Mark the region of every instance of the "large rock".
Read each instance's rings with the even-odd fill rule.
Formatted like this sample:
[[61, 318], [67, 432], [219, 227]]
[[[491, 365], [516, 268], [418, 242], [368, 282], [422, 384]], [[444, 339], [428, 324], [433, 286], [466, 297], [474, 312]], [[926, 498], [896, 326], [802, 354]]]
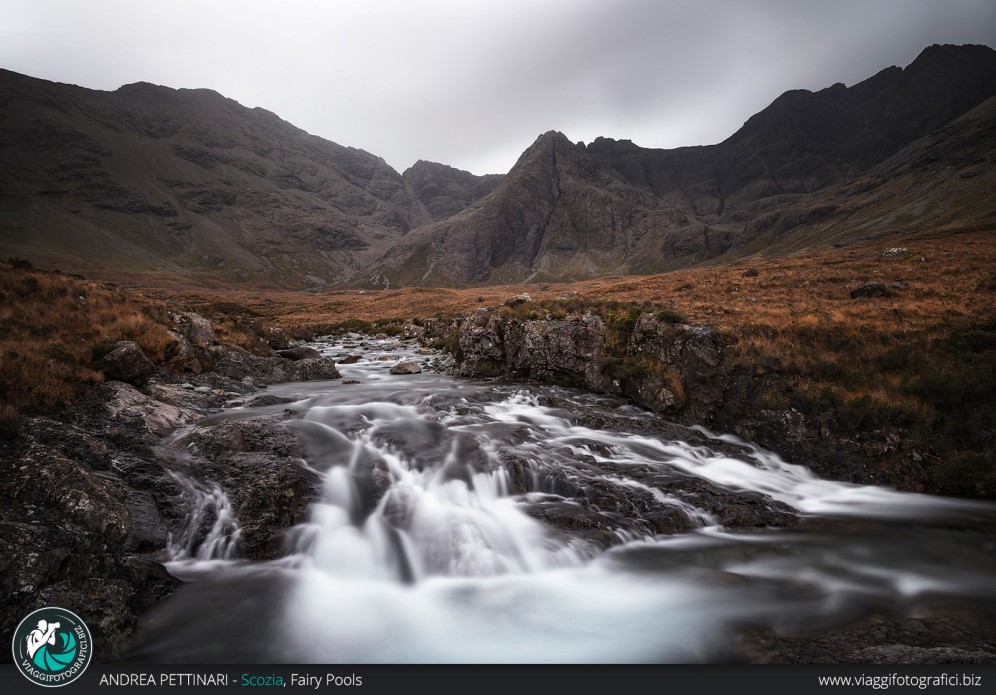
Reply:
[[291, 360], [275, 357], [266, 357], [254, 355], [239, 347], [228, 345], [218, 345], [207, 348], [207, 354], [215, 364], [215, 371], [224, 376], [237, 381], [250, 377], [256, 382], [264, 384], [291, 381], [319, 380], [340, 378], [341, 374], [336, 370], [334, 361], [326, 358]]
[[317, 497], [320, 489], [320, 479], [316, 472], [303, 464], [305, 452], [295, 433], [285, 426], [281, 415], [219, 423], [212, 427], [196, 429], [180, 440], [171, 444], [172, 450], [182, 450], [185, 456], [192, 456], [197, 465], [190, 472], [218, 484], [230, 500], [240, 527], [239, 551], [242, 556], [251, 559], [271, 559], [286, 554], [286, 531], [305, 520], [309, 504]]
[[140, 386], [148, 382], [155, 371], [155, 366], [145, 355], [139, 346], [134, 341], [121, 341], [116, 343], [114, 349], [102, 358], [93, 363], [93, 367], [102, 371], [107, 379], [121, 381]]
[[313, 348], [305, 346], [299, 346], [291, 348], [277, 351], [277, 356], [288, 360], [297, 361], [308, 359], [320, 359], [323, 357], [321, 353]]
[[515, 330], [506, 330], [506, 348], [509, 367], [514, 374], [548, 382], [582, 386], [597, 391], [610, 391], [613, 387], [611, 379], [605, 372], [605, 324], [599, 316], [587, 313], [578, 320], [539, 320], [527, 321]]
[[688, 417], [699, 422], [707, 422], [722, 404], [727, 382], [724, 360], [726, 341], [710, 327], [680, 324], [654, 314], [644, 314], [637, 321], [627, 343], [627, 354], [634, 356], [643, 356], [657, 361], [661, 369], [649, 370], [651, 378], [645, 381], [661, 381], [656, 393], [644, 385], [643, 389], [636, 385], [645, 405], [661, 412], [673, 411], [678, 407], [685, 407]]
[[887, 298], [892, 296], [892, 294], [887, 286], [880, 282], [870, 281], [852, 289], [850, 295], [852, 299], [863, 298]]
[[414, 360], [406, 360], [398, 363], [390, 368], [390, 373], [394, 375], [404, 375], [421, 373], [422, 369], [420, 363]]
[[461, 359], [460, 375], [479, 377], [509, 375], [581, 387], [604, 393], [625, 393], [641, 404], [659, 412], [673, 414], [680, 413], [700, 422], [706, 422], [722, 404], [727, 382], [724, 364], [726, 343], [712, 328], [672, 323], [668, 317], [646, 314], [638, 319], [621, 355], [618, 346], [607, 347], [608, 329], [600, 316], [590, 313], [571, 319], [522, 321], [505, 310], [483, 308], [477, 310], [462, 324], [459, 335]]
[[462, 358], [459, 373], [464, 376], [486, 377], [504, 374], [508, 368], [505, 347], [505, 332], [507, 323], [494, 308], [481, 308], [474, 311], [462, 324], [459, 334], [459, 345]]
[[[141, 434], [110, 420], [106, 411], [92, 411], [83, 428], [43, 418], [31, 418], [21, 440], [0, 443], [0, 632], [11, 634], [17, 622], [28, 610], [45, 605], [61, 605], [79, 614], [91, 628], [98, 658], [112, 658], [134, 629], [140, 614], [179, 585], [160, 563], [151, 559], [147, 553], [161, 553], [166, 543], [170, 519], [162, 513], [177, 490], [171, 478], [160, 467]], [[133, 388], [121, 383], [104, 387]], [[93, 406], [89, 402], [76, 408]]]
[[189, 338], [191, 342], [200, 347], [205, 348], [218, 342], [217, 336], [210, 321], [207, 319], [193, 312], [186, 312], [181, 315], [181, 323], [185, 335]]

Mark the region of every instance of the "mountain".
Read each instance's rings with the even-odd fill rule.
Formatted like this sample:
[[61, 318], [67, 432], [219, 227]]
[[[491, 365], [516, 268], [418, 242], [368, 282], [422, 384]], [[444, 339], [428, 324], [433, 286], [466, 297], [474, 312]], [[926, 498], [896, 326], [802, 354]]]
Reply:
[[461, 211], [477, 200], [493, 192], [505, 177], [499, 174], [479, 176], [442, 164], [418, 160], [413, 166], [403, 172], [402, 177], [435, 221], [447, 218]]
[[[783, 94], [728, 139], [716, 145], [665, 150], [641, 148], [631, 142], [600, 138], [588, 145], [571, 143], [561, 133], [545, 133], [526, 151], [495, 193], [450, 219], [415, 230], [391, 249], [370, 274], [372, 284], [462, 284], [571, 279], [608, 274], [660, 272], [717, 257], [767, 250], [758, 238], [788, 249], [831, 244], [845, 239], [919, 228], [933, 222], [932, 206], [898, 197], [891, 204], [905, 215], [877, 215], [884, 225], [857, 224], [846, 188], [833, 188], [869, 175], [883, 179], [872, 170], [892, 157], [911, 157], [922, 165], [933, 156], [955, 167], [968, 155], [949, 148], [927, 157], [930, 142], [906, 149], [996, 94], [996, 52], [984, 46], [931, 46], [905, 69], [889, 68], [850, 88], [837, 84], [816, 93], [798, 89]], [[931, 195], [953, 172], [936, 166], [904, 195]], [[961, 147], [990, 146], [994, 131], [975, 133], [982, 141], [958, 140]], [[967, 185], [983, 205], [993, 197], [974, 183]], [[889, 171], [908, 170], [897, 160]], [[961, 207], [945, 218], [956, 222]]]
[[453, 195], [431, 194], [426, 207], [411, 184], [376, 155], [314, 137], [262, 109], [249, 109], [210, 90], [176, 90], [144, 83], [127, 85], [110, 94], [0, 71], [0, 249], [7, 255], [22, 256], [65, 269], [163, 274], [217, 284], [246, 281], [294, 287], [343, 281], [381, 255], [412, 228], [436, 220], [440, 206], [451, 211], [489, 190], [486, 176], [478, 187], [475, 176], [439, 165], [417, 164], [412, 179], [427, 196], [433, 191], [432, 178], [459, 183]]
[[478, 176], [437, 163], [419, 161], [401, 175], [375, 155], [313, 136], [260, 108], [250, 109], [209, 90], [177, 90], [138, 82], [106, 93], [0, 71], [0, 256], [19, 256], [45, 266], [138, 282], [302, 288], [342, 284], [381, 286], [567, 280], [608, 274], [651, 273], [749, 253], [785, 253], [904, 231], [992, 225], [992, 101], [996, 88], [996, 52], [984, 46], [931, 46], [904, 69], [891, 67], [856, 85], [786, 92], [720, 144], [667, 150], [642, 148], [626, 140], [601, 139], [575, 144], [558, 132], [543, 133], [506, 175]]

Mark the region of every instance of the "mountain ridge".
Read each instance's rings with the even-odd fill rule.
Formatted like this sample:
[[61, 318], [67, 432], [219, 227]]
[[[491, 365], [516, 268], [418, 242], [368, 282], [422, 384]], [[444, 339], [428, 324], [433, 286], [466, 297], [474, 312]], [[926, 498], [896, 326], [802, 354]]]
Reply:
[[[261, 107], [249, 108], [210, 89], [173, 89], [140, 81], [106, 93], [0, 71], [0, 254], [24, 257], [46, 265], [135, 281], [301, 288], [348, 284], [379, 287], [412, 284], [471, 285], [661, 272], [726, 257], [843, 243], [852, 237], [891, 233], [888, 224], [875, 229], [871, 219], [888, 220], [883, 201], [846, 200], [847, 195], [868, 197], [847, 182], [901, 175], [892, 206], [910, 217], [903, 229], [940, 219], [956, 227], [960, 212], [931, 197], [936, 188], [952, 189], [943, 169], [926, 162], [932, 157], [959, 164], [950, 142], [933, 154], [909, 148], [977, 108], [996, 92], [996, 52], [985, 46], [930, 46], [905, 68], [889, 67], [856, 84], [785, 92], [722, 143], [669, 149], [642, 148], [627, 140], [602, 139], [576, 144], [555, 130], [540, 135], [506, 175], [478, 175], [422, 159], [400, 174], [378, 156], [311, 135]], [[982, 184], [988, 176], [960, 178], [965, 224], [991, 224]], [[891, 174], [873, 172], [902, 152], [922, 164], [916, 173], [895, 164]], [[993, 135], [976, 128], [974, 137], [991, 144]], [[926, 196], [920, 208], [902, 196]], [[970, 150], [974, 145], [962, 137], [957, 147]]]

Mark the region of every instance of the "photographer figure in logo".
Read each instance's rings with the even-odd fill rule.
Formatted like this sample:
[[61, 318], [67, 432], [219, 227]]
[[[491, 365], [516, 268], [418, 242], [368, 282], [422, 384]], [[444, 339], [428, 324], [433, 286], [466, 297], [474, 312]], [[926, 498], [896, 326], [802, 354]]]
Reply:
[[44, 644], [55, 645], [55, 631], [62, 626], [57, 622], [49, 624], [44, 620], [40, 620], [36, 629], [31, 632], [26, 638], [29, 658], [33, 658], [38, 649]]

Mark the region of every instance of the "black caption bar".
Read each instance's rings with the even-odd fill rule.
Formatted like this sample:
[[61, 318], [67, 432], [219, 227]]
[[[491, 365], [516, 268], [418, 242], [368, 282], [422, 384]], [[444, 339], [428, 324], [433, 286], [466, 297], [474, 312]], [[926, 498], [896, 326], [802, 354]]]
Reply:
[[[252, 695], [315, 693], [323, 694], [390, 695], [415, 691], [443, 695], [450, 693], [481, 695], [524, 695], [530, 693], [584, 695], [635, 691], [670, 695], [720, 693], [763, 692], [767, 695], [810, 693], [888, 692], [907, 693], [959, 692], [969, 695], [991, 692], [996, 682], [996, 664], [893, 665], [680, 665], [668, 666], [526, 665], [433, 665], [403, 666], [381, 665], [329, 666], [259, 665], [212, 666], [92, 664], [80, 679], [55, 692], [77, 695], [124, 695], [161, 693], [173, 695], [218, 695], [225, 692]], [[8, 663], [0, 666], [0, 693], [53, 692], [30, 683]]]

